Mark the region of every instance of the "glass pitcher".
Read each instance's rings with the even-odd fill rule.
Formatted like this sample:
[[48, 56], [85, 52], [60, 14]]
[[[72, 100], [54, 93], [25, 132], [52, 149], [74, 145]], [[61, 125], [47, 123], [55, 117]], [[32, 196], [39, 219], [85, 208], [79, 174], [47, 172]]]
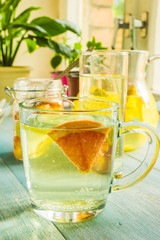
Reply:
[[[33, 99], [43, 97], [57, 97], [66, 96], [67, 91], [67, 87], [66, 85], [62, 85], [62, 83], [61, 79], [53, 80], [54, 79], [40, 78], [18, 78], [20, 79], [15, 80], [13, 87], [14, 88], [6, 87], [5, 90], [6, 94], [10, 96], [13, 102], [12, 107], [13, 105], [13, 150], [15, 158], [19, 160], [23, 160], [22, 159], [21, 138], [20, 137], [19, 114], [19, 103], [25, 100]], [[46, 102], [43, 107], [45, 109], [52, 109], [52, 111], [54, 107], [52, 103], [52, 106]]]
[[[128, 60], [129, 58], [128, 65], [128, 86], [126, 102], [125, 113], [125, 118], [124, 116], [125, 121], [141, 121], [147, 123], [156, 128], [158, 123], [159, 117], [157, 108], [155, 100], [153, 96], [149, 90], [145, 81], [145, 77], [147, 64], [153, 60], [160, 58], [160, 55], [156, 55], [149, 58], [148, 55], [148, 51], [128, 50]], [[142, 146], [142, 145], [146, 140], [145, 136], [138, 133], [132, 133], [125, 136], [125, 151], [130, 151], [138, 148]]]

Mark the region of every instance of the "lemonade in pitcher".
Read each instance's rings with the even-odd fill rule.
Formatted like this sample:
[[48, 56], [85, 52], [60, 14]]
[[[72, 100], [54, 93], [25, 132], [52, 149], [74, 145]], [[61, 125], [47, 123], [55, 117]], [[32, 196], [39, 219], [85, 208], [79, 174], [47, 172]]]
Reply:
[[[125, 114], [125, 121], [141, 121], [149, 124], [155, 128], [156, 128], [158, 123], [159, 117], [158, 111], [157, 109], [155, 100], [152, 94], [148, 92], [143, 88], [137, 89], [135, 85], [133, 85], [128, 88], [126, 101]], [[131, 151], [141, 147], [146, 141], [147, 137], [139, 133], [133, 133], [125, 136], [125, 146], [124, 150], [127, 151]]]
[[[159, 117], [155, 99], [148, 87], [146, 82], [147, 70], [150, 64], [154, 59], [158, 59], [156, 55], [149, 58], [149, 54], [147, 51], [139, 50], [127, 50], [129, 58], [128, 65], [128, 86], [126, 102], [125, 113], [125, 121], [141, 121], [149, 124], [156, 129], [158, 123]], [[125, 151], [131, 151], [139, 148], [145, 144], [147, 137], [146, 137], [139, 133], [134, 133], [125, 135]]]

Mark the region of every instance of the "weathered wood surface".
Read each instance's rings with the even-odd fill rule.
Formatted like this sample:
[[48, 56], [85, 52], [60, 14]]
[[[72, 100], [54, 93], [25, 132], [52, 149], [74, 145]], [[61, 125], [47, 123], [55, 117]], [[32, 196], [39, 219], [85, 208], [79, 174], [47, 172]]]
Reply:
[[60, 233], [55, 226], [51, 223], [39, 218], [33, 211], [31, 207], [29, 197], [27, 191], [10, 170], [4, 163], [0, 157], [0, 239], [3, 240], [13, 239], [18, 240], [22, 240], [43, 239], [41, 240], [48, 239], [53, 239], [57, 240], [59, 239], [64, 240], [63, 236]]
[[[23, 167], [23, 163], [14, 159], [12, 151], [13, 151], [12, 140], [11, 120], [9, 119], [0, 126], [0, 240], [23, 240], [27, 239], [32, 240], [45, 239], [43, 240], [54, 239], [59, 240], [63, 239], [74, 240], [123, 240], [133, 239], [140, 240], [156, 240], [160, 239], [160, 170], [156, 166], [152, 171], [142, 182], [127, 190], [110, 194], [105, 210], [97, 217], [91, 220], [82, 223], [74, 224], [64, 224], [58, 223], [54, 224], [39, 217], [33, 213], [30, 203], [29, 197], [26, 189], [26, 185]], [[130, 158], [130, 165], [138, 164], [135, 161], [135, 155]]]

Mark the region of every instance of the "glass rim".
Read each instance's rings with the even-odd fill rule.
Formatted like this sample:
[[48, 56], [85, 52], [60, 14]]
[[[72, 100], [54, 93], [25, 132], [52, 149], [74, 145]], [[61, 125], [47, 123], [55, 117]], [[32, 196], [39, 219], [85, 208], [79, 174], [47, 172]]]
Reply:
[[108, 54], [107, 53], [111, 55], [111, 54], [116, 55], [123, 55], [121, 56], [126, 55], [129, 53], [133, 53], [131, 52], [136, 53], [148, 53], [148, 51], [146, 50], [134, 50], [128, 49], [116, 50], [112, 50], [98, 49], [100, 50], [95, 50], [82, 52], [81, 56], [82, 55], [85, 56], [90, 55], [94, 53], [104, 53]]
[[123, 51], [127, 53], [149, 53], [149, 51], [147, 50], [138, 50], [134, 49], [136, 50], [126, 49], [121, 50], [119, 51]]
[[20, 92], [24, 93], [22, 92], [27, 93], [31, 93], [44, 92], [48, 92], [55, 91], [56, 92], [57, 91], [64, 90], [65, 87], [69, 88], [68, 87], [67, 85], [62, 85], [62, 87], [60, 88], [51, 88], [47, 89], [49, 88], [45, 89], [35, 89], [31, 90], [31, 89], [26, 90], [22, 90], [14, 88], [10, 88], [11, 92], [19, 92], [20, 94]]
[[100, 49], [98, 50], [86, 51], [82, 52], [81, 56], [82, 55], [85, 56], [86, 55], [90, 55], [94, 53], [103, 53], [113, 55], [111, 54], [115, 55], [119, 55], [126, 56], [127, 54], [128, 53], [122, 50], [110, 50]]
[[[83, 113], [102, 112], [107, 111], [107, 112], [111, 111], [115, 111], [119, 110], [120, 106], [119, 104], [113, 101], [105, 99], [97, 98], [79, 97], [51, 97], [47, 98], [37, 98], [25, 100], [19, 103], [19, 107], [25, 110], [46, 113], [44, 112], [53, 113], [74, 113], [78, 112]], [[45, 101], [49, 102], [48, 101], [50, 100], [64, 100], [62, 101], [69, 100], [67, 101], [76, 100], [89, 100], [99, 102], [105, 102], [110, 104], [111, 105], [113, 106], [109, 107], [104, 107], [99, 109], [85, 110], [74, 110], [74, 112], [71, 108], [71, 110], [53, 110], [37, 109], [33, 107], [23, 105], [26, 104], [28, 102], [32, 104], [36, 102]]]
[[[37, 89], [39, 88], [35, 89], [30, 89], [32, 87], [25, 86], [23, 87], [28, 87], [29, 89], [24, 89], [26, 90], [21, 89], [20, 90], [21, 86], [14, 86], [11, 88], [9, 89], [13, 92], [33, 92], [31, 93], [38, 92], [44, 92], [48, 91], [48, 92], [50, 91], [63, 90], [64, 87], [68, 85], [62, 85], [62, 80], [60, 79], [56, 79], [44, 77], [40, 78], [42, 77], [37, 78], [35, 77], [23, 77], [21, 78], [17, 78], [14, 82], [14, 84], [24, 82], [28, 83], [26, 82], [33, 83], [31, 82], [39, 83], [43, 82], [48, 83], [54, 83], [55, 81], [55, 85], [59, 82], [60, 84], [61, 82], [61, 86], [55, 86], [50, 87], [52, 88]], [[57, 80], [57, 83], [56, 82]]]
[[60, 79], [55, 79], [51, 77], [21, 77], [17, 78], [14, 82], [15, 83], [19, 81], [24, 81], [22, 80], [27, 81], [25, 80], [32, 81], [42, 81], [40, 80], [45, 81], [43, 80], [48, 81], [53, 81], [62, 80]]

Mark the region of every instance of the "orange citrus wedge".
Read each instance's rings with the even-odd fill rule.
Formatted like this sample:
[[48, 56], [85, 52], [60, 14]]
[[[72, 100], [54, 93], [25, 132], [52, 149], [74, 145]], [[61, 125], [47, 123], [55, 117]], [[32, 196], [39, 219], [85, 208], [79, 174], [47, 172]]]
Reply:
[[21, 141], [20, 136], [14, 136], [14, 154], [17, 159], [21, 160], [23, 158], [22, 155]]
[[45, 101], [37, 105], [36, 106], [35, 108], [37, 109], [50, 110], [56, 110], [54, 109], [58, 110], [63, 108], [62, 107], [58, 102], [56, 102]]
[[88, 120], [79, 120], [81, 121], [77, 121], [69, 122], [65, 123], [53, 128], [48, 134], [51, 138], [51, 139], [55, 141], [61, 149], [66, 155], [73, 164], [78, 168], [80, 172], [82, 172], [86, 173], [91, 171], [91, 168], [94, 161], [96, 159], [107, 136], [110, 128], [103, 128], [104, 126], [103, 124], [96, 122]]

